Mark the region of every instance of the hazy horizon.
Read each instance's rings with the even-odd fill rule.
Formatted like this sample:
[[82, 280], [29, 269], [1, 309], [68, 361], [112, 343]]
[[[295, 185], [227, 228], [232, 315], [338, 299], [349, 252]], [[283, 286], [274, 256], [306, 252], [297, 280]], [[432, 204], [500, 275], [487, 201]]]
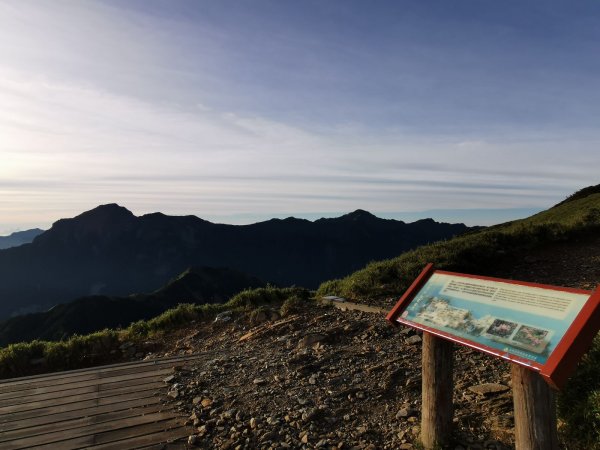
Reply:
[[[435, 210], [400, 212], [369, 212], [380, 218], [400, 220], [408, 223], [428, 218], [432, 218], [438, 222], [457, 223], [463, 223], [468, 226], [488, 226], [527, 217], [543, 210], [545, 208], [508, 208], [495, 210], [488, 209], [474, 210]], [[353, 211], [343, 212], [310, 212], [298, 214], [291, 213], [253, 214], [235, 214], [219, 216], [206, 216], [190, 213], [168, 214], [174, 216], [194, 215], [209, 222], [237, 225], [246, 225], [273, 219], [283, 219], [291, 217], [313, 221], [322, 218], [332, 218], [339, 217]], [[58, 217], [49, 222], [42, 224], [31, 224], [23, 228], [15, 229], [0, 229], [0, 237], [4, 237], [16, 232], [37, 228], [48, 230], [54, 222], [60, 219], [72, 218], [86, 211], [80, 211], [70, 216]], [[140, 216], [162, 211], [150, 211], [140, 212], [132, 211], [133, 215]], [[128, 209], [126, 205], [120, 205]]]
[[474, 224], [499, 223], [525, 211], [544, 210], [582, 187], [598, 184], [600, 103], [600, 3], [557, 1], [506, 2], [456, 1], [328, 1], [222, 0], [213, 2], [144, 0], [30, 1], [5, 0], [0, 7], [0, 234], [35, 227], [46, 228], [55, 220], [76, 215], [95, 206], [116, 201], [138, 214], [159, 211], [169, 214], [193, 214], [211, 221], [248, 220], [283, 215], [302, 217], [365, 209], [379, 216], [437, 212], [436, 220], [463, 214]]

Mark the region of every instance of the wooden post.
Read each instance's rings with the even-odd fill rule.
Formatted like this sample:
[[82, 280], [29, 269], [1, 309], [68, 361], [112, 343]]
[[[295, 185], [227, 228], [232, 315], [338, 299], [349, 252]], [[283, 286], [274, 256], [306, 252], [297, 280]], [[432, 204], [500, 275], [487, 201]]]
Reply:
[[514, 409], [515, 431], [515, 444], [516, 450], [558, 450], [556, 414], [553, 391], [538, 373], [528, 368], [515, 364], [511, 364]]
[[447, 444], [451, 436], [453, 417], [453, 343], [426, 332], [423, 334], [422, 357], [422, 404], [421, 441], [425, 449], [431, 449]]

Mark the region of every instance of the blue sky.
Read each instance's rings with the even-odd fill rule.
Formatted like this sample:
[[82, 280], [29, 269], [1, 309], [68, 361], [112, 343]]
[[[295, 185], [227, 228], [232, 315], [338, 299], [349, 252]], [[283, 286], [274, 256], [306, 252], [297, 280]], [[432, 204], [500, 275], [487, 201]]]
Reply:
[[382, 216], [411, 219], [427, 216], [473, 224], [488, 224], [519, 217], [549, 207], [579, 188], [598, 183], [600, 103], [600, 3], [593, 1], [340, 1], [260, 0], [178, 1], [7, 1], [0, 2], [0, 234], [33, 226], [47, 227], [60, 217], [69, 217], [102, 203], [117, 202], [138, 214], [159, 211], [169, 214], [194, 214], [213, 221], [245, 223], [273, 216], [321, 217], [363, 208]]

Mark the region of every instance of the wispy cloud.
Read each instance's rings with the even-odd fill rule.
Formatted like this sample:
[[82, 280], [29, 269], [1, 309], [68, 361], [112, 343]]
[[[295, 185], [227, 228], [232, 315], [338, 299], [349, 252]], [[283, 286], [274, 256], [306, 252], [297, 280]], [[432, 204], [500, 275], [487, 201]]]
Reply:
[[[590, 125], [599, 119], [599, 68], [587, 59], [585, 40], [564, 34], [564, 49], [550, 48], [515, 22], [500, 23], [482, 14], [465, 23], [452, 12], [444, 19], [414, 3], [400, 15], [366, 12], [353, 4], [316, 2], [303, 9], [260, 1], [254, 9], [238, 4], [231, 13], [217, 2], [199, 7], [197, 2], [176, 1], [167, 9], [162, 2], [72, 2], [57, 0], [53, 3], [8, 1], [0, 3], [0, 233], [28, 226], [47, 226], [52, 221], [107, 202], [118, 202], [138, 213], [161, 211], [174, 214], [195, 214], [207, 218], [348, 211], [359, 207], [382, 213], [422, 210], [547, 207], [577, 188], [597, 183], [599, 133]], [[553, 60], [570, 60], [570, 66], [556, 65]]]

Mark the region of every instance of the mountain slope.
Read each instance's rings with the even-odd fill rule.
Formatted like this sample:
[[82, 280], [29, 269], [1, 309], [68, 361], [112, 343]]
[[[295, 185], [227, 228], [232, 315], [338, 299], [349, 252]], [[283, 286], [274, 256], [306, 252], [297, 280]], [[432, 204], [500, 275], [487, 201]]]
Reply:
[[34, 238], [44, 232], [43, 230], [37, 228], [23, 231], [15, 232], [8, 236], [0, 236], [0, 249], [5, 249], [18, 246], [32, 242]]
[[442, 224], [429, 220], [407, 224], [401, 221], [380, 219], [361, 210], [338, 218], [310, 221], [292, 218], [282, 220], [276, 219], [245, 226], [214, 224], [193, 216], [172, 217], [157, 213], [137, 217], [121, 206], [112, 204], [101, 206], [71, 219], [61, 219], [29, 245], [0, 251], [0, 319], [11, 314], [40, 311], [61, 302], [87, 295], [128, 295], [133, 292], [149, 292], [163, 285], [171, 278], [191, 266], [229, 267], [281, 285], [295, 284], [314, 288], [323, 280], [346, 275], [372, 261], [391, 257], [422, 244], [448, 238], [467, 231], [468, 227], [461, 224]]
[[75, 334], [85, 334], [106, 328], [125, 327], [136, 320], [146, 320], [156, 316], [180, 303], [224, 303], [235, 294], [249, 288], [257, 288], [266, 285], [262, 281], [233, 270], [203, 267], [205, 268], [190, 268], [162, 288], [150, 294], [138, 294], [126, 297], [92, 296], [81, 298], [69, 303], [60, 304], [45, 312], [22, 315], [0, 322], [0, 347], [12, 343], [37, 339], [50, 340], [59, 340]]
[[[428, 262], [433, 262], [437, 268], [454, 271], [493, 276], [517, 259], [525, 257], [533, 249], [542, 247], [551, 243], [581, 238], [598, 236], [600, 232], [600, 194], [590, 190], [590, 194], [553, 207], [526, 219], [510, 222], [459, 236], [447, 241], [427, 245], [394, 258], [373, 263], [344, 278], [325, 282], [319, 287], [318, 294], [323, 295], [336, 295], [344, 297], [364, 300], [373, 299], [378, 301], [384, 296], [400, 296]], [[385, 306], [391, 306], [389, 300]]]

